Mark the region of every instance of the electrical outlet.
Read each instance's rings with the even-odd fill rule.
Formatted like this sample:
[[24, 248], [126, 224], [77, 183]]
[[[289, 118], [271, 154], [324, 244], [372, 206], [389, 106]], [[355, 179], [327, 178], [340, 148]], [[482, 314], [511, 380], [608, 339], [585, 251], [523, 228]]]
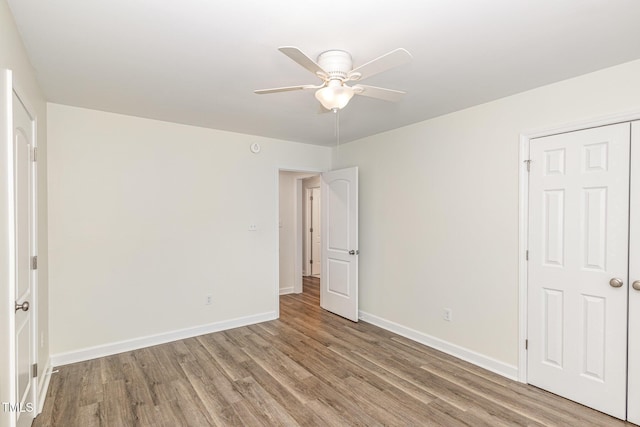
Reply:
[[205, 305], [211, 305], [212, 303], [212, 296], [207, 294], [206, 299]]
[[449, 308], [444, 308], [443, 313], [443, 319], [446, 321], [452, 321], [452, 310]]
[[255, 224], [250, 224], [248, 228], [250, 232], [251, 231], [256, 231], [257, 229], [257, 225]]

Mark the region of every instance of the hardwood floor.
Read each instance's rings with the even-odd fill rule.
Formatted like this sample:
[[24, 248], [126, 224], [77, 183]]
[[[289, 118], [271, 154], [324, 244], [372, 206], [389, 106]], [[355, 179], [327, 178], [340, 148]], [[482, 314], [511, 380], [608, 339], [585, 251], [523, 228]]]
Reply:
[[242, 425], [247, 426], [275, 425], [292, 426], [475, 426], [618, 426], [631, 425], [531, 386], [520, 384], [366, 323], [353, 323], [320, 309], [318, 280], [305, 278], [303, 294], [281, 296], [281, 319], [60, 367], [52, 379], [43, 413], [37, 417], [34, 426], [172, 426]]

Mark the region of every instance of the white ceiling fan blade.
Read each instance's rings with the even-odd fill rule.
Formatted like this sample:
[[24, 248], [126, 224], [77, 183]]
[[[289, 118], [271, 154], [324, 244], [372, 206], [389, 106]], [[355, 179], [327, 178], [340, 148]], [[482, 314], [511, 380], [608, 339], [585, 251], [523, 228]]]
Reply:
[[324, 70], [313, 60], [296, 47], [291, 47], [287, 46], [285, 47], [281, 47], [277, 49], [306, 69], [318, 76], [322, 78], [328, 75], [326, 71]]
[[396, 102], [400, 100], [407, 92], [395, 90], [364, 85], [354, 85], [353, 88], [356, 95], [359, 95], [383, 100], [392, 102]]
[[412, 55], [406, 50], [402, 48], [398, 48], [360, 66], [350, 72], [348, 78], [350, 80], [362, 80], [396, 67], [407, 63], [411, 61]]
[[266, 94], [291, 91], [299, 90], [312, 89], [316, 89], [322, 87], [322, 85], [318, 86], [312, 85], [300, 85], [298, 86], [294, 86], [274, 88], [267, 89], [255, 90], [254, 93], [259, 94]]

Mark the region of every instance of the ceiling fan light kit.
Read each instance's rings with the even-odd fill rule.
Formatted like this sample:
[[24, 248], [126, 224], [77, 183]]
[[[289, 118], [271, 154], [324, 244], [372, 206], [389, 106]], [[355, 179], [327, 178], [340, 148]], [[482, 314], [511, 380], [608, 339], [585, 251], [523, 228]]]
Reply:
[[319, 55], [317, 61], [314, 61], [296, 47], [280, 47], [280, 51], [306, 69], [310, 71], [324, 82], [320, 85], [303, 85], [268, 89], [256, 90], [255, 94], [265, 94], [297, 90], [317, 89], [315, 93], [316, 99], [328, 110], [336, 111], [345, 107], [355, 94], [388, 101], [397, 102], [406, 92], [363, 85], [348, 86], [345, 82], [362, 80], [387, 70], [404, 64], [410, 61], [412, 57], [405, 49], [397, 49], [360, 66], [360, 67], [353, 69], [352, 57], [348, 52], [341, 50], [328, 50]]
[[355, 93], [353, 88], [343, 84], [340, 80], [330, 80], [326, 86], [316, 91], [315, 96], [325, 109], [330, 110], [341, 109], [345, 107], [354, 95]]

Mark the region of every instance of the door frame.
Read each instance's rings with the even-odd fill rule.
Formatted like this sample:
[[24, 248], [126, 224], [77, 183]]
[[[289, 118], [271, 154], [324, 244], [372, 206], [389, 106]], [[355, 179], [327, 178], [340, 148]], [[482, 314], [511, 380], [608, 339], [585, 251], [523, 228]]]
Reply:
[[527, 352], [526, 348], [527, 332], [528, 307], [527, 288], [528, 267], [526, 257], [528, 246], [529, 175], [526, 162], [529, 158], [530, 140], [537, 138], [626, 122], [640, 120], [640, 110], [635, 110], [617, 114], [607, 115], [592, 119], [575, 121], [561, 125], [535, 129], [521, 132], [519, 146], [519, 211], [518, 250], [518, 302], [519, 306], [518, 335], [518, 381], [526, 384], [528, 380], [527, 365]]
[[[0, 397], [2, 402], [13, 402], [16, 393], [15, 380], [15, 313], [12, 309], [15, 303], [15, 282], [16, 278], [15, 263], [16, 259], [15, 248], [15, 205], [13, 121], [13, 92], [17, 96], [31, 118], [34, 149], [38, 147], [38, 118], [31, 103], [14, 80], [12, 70], [2, 69], [0, 87], [0, 147], [0, 163], [7, 172], [0, 177], [0, 197], [7, 205], [0, 212], [0, 227], [0, 271], [6, 272], [0, 279], [9, 288], [0, 292], [0, 324], [4, 324], [8, 330], [2, 330], [0, 334], [4, 339], [0, 341], [0, 348], [4, 349], [0, 354], [0, 372], [4, 378], [12, 378], [10, 382], [0, 387]], [[39, 309], [38, 280], [38, 270], [31, 269], [32, 298], [30, 311], [31, 321], [31, 364], [38, 362], [38, 313]], [[37, 162], [32, 162], [31, 179], [32, 200], [31, 209], [32, 218], [31, 231], [32, 256], [38, 253], [38, 175]], [[40, 375], [31, 378], [31, 388], [34, 416], [36, 416], [41, 408], [38, 391]], [[15, 426], [15, 417], [10, 416], [8, 426]]]
[[305, 212], [303, 220], [303, 240], [304, 244], [303, 261], [304, 268], [302, 274], [310, 277], [312, 271], [312, 267], [310, 262], [312, 257], [311, 256], [312, 243], [309, 229], [311, 226], [311, 215], [312, 203], [310, 199], [313, 193], [311, 188], [303, 188]]
[[316, 189], [320, 192], [320, 186], [315, 187], [308, 187], [304, 192], [305, 214], [303, 227], [304, 241], [304, 265], [308, 276], [313, 276], [313, 267], [310, 261], [314, 258], [313, 253], [313, 233], [308, 230], [313, 227], [313, 217], [312, 215], [313, 203], [310, 199], [313, 194], [313, 190]]

